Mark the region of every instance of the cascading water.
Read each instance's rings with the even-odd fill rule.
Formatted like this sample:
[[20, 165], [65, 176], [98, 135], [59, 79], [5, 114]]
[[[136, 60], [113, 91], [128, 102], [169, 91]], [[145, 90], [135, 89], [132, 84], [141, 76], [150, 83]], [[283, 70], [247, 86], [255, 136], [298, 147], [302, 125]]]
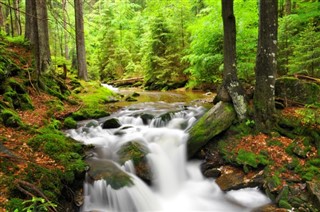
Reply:
[[[269, 203], [268, 199], [256, 189], [247, 189], [223, 193], [215, 183], [213, 179], [205, 179], [202, 175], [199, 168], [200, 162], [187, 162], [186, 155], [186, 142], [188, 135], [186, 131], [205, 111], [203, 107], [187, 106], [180, 103], [171, 104], [162, 102], [133, 105], [111, 115], [120, 121], [121, 127], [114, 129], [102, 129], [101, 125], [91, 127], [83, 126], [75, 130], [69, 130], [68, 135], [86, 144], [93, 144], [95, 147], [92, 158], [97, 164], [110, 163], [110, 161], [120, 168], [131, 178], [132, 184], [116, 189], [112, 188], [106, 180], [86, 181], [84, 187], [84, 203], [81, 210], [84, 212], [95, 211], [103, 212], [108, 211], [117, 211], [121, 212], [142, 211], [182, 211], [186, 212], [197, 211], [225, 212], [250, 211], [254, 208]], [[121, 146], [132, 141], [138, 142], [149, 150], [147, 158], [152, 172], [152, 180], [150, 187], [136, 176], [132, 161], [127, 161], [121, 168], [118, 162], [118, 151]], [[143, 114], [148, 114], [148, 118], [144, 118]]]

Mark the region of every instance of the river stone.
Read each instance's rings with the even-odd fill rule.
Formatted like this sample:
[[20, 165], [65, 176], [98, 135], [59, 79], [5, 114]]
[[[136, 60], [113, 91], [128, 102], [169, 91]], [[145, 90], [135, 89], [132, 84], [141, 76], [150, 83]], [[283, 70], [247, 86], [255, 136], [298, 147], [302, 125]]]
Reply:
[[101, 180], [105, 180], [107, 184], [111, 186], [113, 189], [117, 190], [122, 188], [123, 187], [128, 186], [132, 186], [133, 182], [130, 176], [126, 173], [117, 165], [113, 162], [109, 160], [97, 160], [90, 158], [92, 159], [87, 159], [86, 161], [90, 167], [87, 173], [88, 173], [89, 177], [94, 181]]
[[142, 114], [140, 117], [142, 120], [144, 125], [150, 124], [149, 123], [154, 117], [154, 115], [145, 113], [146, 114]]
[[236, 116], [235, 110], [233, 108], [232, 104], [220, 101], [199, 119], [195, 125], [189, 130], [189, 138], [187, 142], [187, 152], [189, 159], [193, 156], [206, 144], [213, 138], [217, 135], [229, 128], [234, 120], [235, 120]]
[[151, 175], [151, 171], [147, 161], [147, 157], [146, 157], [149, 152], [148, 148], [142, 144], [136, 141], [131, 141], [121, 146], [117, 153], [119, 156], [120, 164], [123, 164], [122, 165], [127, 161], [132, 160], [135, 168], [136, 174], [137, 176], [143, 180], [148, 183], [151, 182], [152, 177]]
[[307, 189], [310, 194], [312, 198], [312, 200], [314, 204], [317, 208], [320, 208], [320, 180], [315, 180], [307, 182]]
[[102, 128], [105, 129], [110, 129], [119, 128], [121, 125], [118, 119], [114, 118], [109, 118], [111, 119], [108, 119], [103, 123]]
[[262, 187], [263, 183], [263, 171], [250, 173], [251, 174], [245, 174], [242, 170], [235, 168], [227, 166], [224, 166], [222, 170], [222, 174], [220, 177], [216, 179], [216, 182], [222, 191], [238, 190], [239, 189], [250, 187]]
[[290, 105], [290, 101], [293, 103], [308, 104], [312, 104], [320, 101], [320, 86], [313, 82], [311, 82], [295, 78], [296, 77], [281, 77], [276, 80], [275, 87], [275, 93], [276, 97], [283, 99], [287, 101], [286, 103]]
[[258, 208], [253, 209], [252, 212], [286, 212], [289, 210], [282, 208], [278, 208], [276, 205], [272, 204], [267, 204], [269, 205], [262, 206]]

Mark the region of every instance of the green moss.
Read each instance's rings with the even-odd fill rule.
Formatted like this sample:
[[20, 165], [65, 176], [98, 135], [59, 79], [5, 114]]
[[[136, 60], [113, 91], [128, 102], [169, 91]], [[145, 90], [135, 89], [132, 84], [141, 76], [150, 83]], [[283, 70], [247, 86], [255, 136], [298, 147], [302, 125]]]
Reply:
[[73, 129], [77, 127], [77, 122], [71, 117], [67, 117], [64, 121], [64, 128], [71, 129]]
[[109, 112], [105, 111], [105, 109], [100, 109], [96, 107], [85, 107], [76, 112], [71, 115], [72, 118], [77, 121], [89, 119], [95, 119], [107, 116], [111, 115], [110, 114]]
[[81, 144], [72, 139], [67, 137], [59, 131], [49, 128], [45, 128], [39, 133], [44, 133], [36, 136], [28, 141], [28, 145], [32, 147], [35, 150], [43, 151], [47, 154], [52, 158], [56, 160], [57, 162], [65, 167], [65, 172], [61, 174], [61, 178], [62, 178], [68, 182], [73, 182], [75, 174], [83, 172], [85, 169], [86, 165], [83, 160], [81, 155], [85, 154], [84, 153], [83, 149]]
[[240, 165], [243, 165], [245, 173], [249, 171], [249, 167], [256, 168], [260, 165], [262, 165], [264, 166], [270, 163], [268, 159], [265, 155], [259, 154], [258, 155], [251, 152], [246, 151], [241, 149], [241, 151], [240, 149], [236, 158], [236, 163]]
[[14, 211], [18, 210], [19, 211], [23, 211], [24, 206], [23, 203], [24, 200], [17, 198], [14, 198], [10, 199], [8, 203], [7, 202], [5, 207], [7, 211]]
[[18, 114], [14, 111], [7, 109], [5, 109], [0, 111], [0, 116], [3, 123], [6, 127], [11, 127], [16, 128], [22, 126], [23, 126], [23, 124]]
[[290, 209], [291, 211], [292, 207], [288, 201], [284, 200], [280, 200], [279, 203], [279, 207], [281, 208]]

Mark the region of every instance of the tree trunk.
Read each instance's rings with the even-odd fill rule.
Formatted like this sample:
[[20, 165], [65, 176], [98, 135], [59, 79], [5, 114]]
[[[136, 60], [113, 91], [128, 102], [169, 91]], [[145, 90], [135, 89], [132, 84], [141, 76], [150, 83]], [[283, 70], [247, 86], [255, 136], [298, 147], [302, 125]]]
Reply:
[[1, 32], [4, 26], [5, 20], [5, 18], [3, 14], [3, 8], [1, 3], [0, 5], [0, 30]]
[[35, 38], [34, 34], [36, 21], [35, 15], [36, 17], [35, 9], [34, 0], [27, 0], [26, 3], [26, 10], [27, 12], [25, 14], [25, 39], [29, 40], [32, 45], [35, 43], [34, 38]]
[[51, 61], [51, 56], [49, 42], [48, 21], [47, 7], [46, 0], [37, 0], [36, 7], [37, 14], [38, 30], [39, 51], [40, 57], [40, 71], [42, 72], [48, 69], [50, 65]]
[[259, 27], [258, 46], [256, 62], [256, 80], [254, 96], [254, 111], [256, 126], [259, 131], [266, 132], [270, 132], [272, 127], [275, 123], [275, 84], [276, 70], [277, 40], [277, 29], [278, 25], [277, 20], [277, 8], [278, 4], [277, 0], [266, 0], [260, 1], [260, 5], [259, 12], [260, 10], [259, 21]]
[[12, 9], [10, 0], [8, 0], [9, 11], [10, 19], [10, 26], [11, 32], [10, 30], [11, 33], [12, 38], [14, 35], [14, 27], [13, 20]]
[[51, 61], [51, 57], [49, 43], [48, 22], [47, 9], [46, 0], [27, 0], [26, 3], [26, 23], [25, 38], [28, 39], [33, 47], [34, 53], [36, 60], [37, 78], [38, 82], [42, 72], [46, 70], [49, 66]]
[[224, 62], [223, 83], [218, 92], [217, 99], [215, 100], [220, 100], [228, 102], [228, 101], [232, 101], [234, 107], [239, 119], [242, 120], [246, 117], [247, 109], [244, 93], [237, 76], [236, 61], [236, 33], [235, 18], [233, 10], [233, 0], [222, 0], [222, 14], [224, 30]]
[[62, 0], [63, 12], [63, 19], [64, 35], [64, 55], [67, 61], [68, 59], [69, 61], [69, 53], [68, 42], [67, 25], [67, 2], [66, 0]]
[[292, 3], [291, 5], [291, 0], [286, 0], [285, 3], [285, 15], [290, 15], [291, 13], [291, 7]]
[[84, 80], [88, 80], [87, 68], [86, 63], [85, 41], [84, 36], [83, 14], [83, 4], [82, 0], [74, 0], [75, 14], [76, 35], [76, 44], [77, 58], [78, 72], [78, 76], [79, 78]]
[[17, 35], [21, 35], [22, 33], [21, 23], [20, 12], [20, 0], [16, 0], [13, 2], [14, 6], [15, 20], [15, 26], [17, 33]]

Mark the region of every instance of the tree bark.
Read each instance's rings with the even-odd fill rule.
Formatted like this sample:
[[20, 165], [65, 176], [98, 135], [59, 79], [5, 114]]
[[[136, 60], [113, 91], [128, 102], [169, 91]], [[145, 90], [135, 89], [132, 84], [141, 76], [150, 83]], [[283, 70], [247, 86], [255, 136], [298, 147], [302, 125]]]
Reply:
[[236, 61], [236, 33], [235, 18], [233, 10], [233, 0], [222, 0], [222, 14], [224, 30], [224, 62], [223, 83], [218, 92], [217, 99], [214, 101], [221, 100], [227, 102], [232, 101], [234, 107], [239, 119], [242, 120], [246, 117], [247, 109], [244, 92], [243, 88], [241, 86], [237, 76]]
[[78, 72], [78, 76], [79, 78], [84, 80], [88, 80], [87, 68], [86, 61], [85, 42], [84, 35], [83, 13], [83, 4], [82, 0], [74, 0], [75, 14], [76, 34], [76, 44]]
[[254, 114], [256, 126], [258, 130], [267, 133], [271, 130], [275, 123], [275, 84], [276, 70], [277, 40], [277, 34], [278, 24], [277, 20], [278, 14], [278, 0], [264, 0], [260, 2], [260, 6], [259, 25], [258, 46], [256, 62], [256, 80], [254, 96]]
[[66, 0], [62, 0], [63, 12], [63, 19], [64, 35], [64, 55], [67, 61], [68, 59], [69, 61], [69, 54], [68, 39], [68, 35], [66, 31], [67, 31], [67, 2]]

